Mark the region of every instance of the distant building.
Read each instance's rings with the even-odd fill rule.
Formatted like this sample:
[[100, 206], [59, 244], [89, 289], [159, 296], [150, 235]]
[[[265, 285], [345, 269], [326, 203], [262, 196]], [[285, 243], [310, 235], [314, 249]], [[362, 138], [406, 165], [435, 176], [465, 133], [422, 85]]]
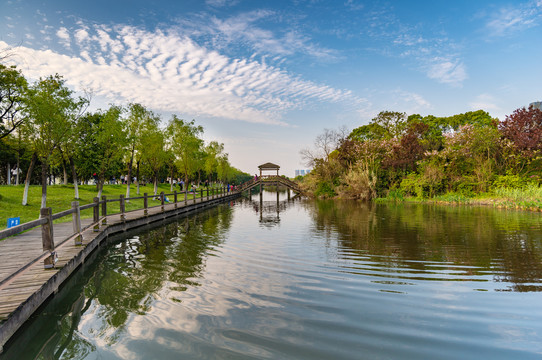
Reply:
[[299, 170], [295, 170], [295, 177], [300, 176], [304, 176], [310, 173], [311, 170], [306, 170], [303, 169]]
[[542, 110], [542, 101], [536, 101], [538, 102], [534, 102], [529, 105], [532, 106], [537, 109]]

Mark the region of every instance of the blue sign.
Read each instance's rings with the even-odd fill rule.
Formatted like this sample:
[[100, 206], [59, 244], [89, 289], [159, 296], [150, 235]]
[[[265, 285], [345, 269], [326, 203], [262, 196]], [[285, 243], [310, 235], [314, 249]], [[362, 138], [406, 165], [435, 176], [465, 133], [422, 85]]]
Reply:
[[16, 217], [14, 218], [8, 218], [7, 227], [8, 228], [9, 228], [20, 225], [20, 217]]

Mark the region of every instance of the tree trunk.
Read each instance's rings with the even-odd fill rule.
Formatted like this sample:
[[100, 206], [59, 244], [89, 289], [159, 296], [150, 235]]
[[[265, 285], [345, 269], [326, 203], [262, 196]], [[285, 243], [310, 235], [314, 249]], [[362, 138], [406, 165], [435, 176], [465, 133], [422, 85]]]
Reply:
[[42, 191], [41, 204], [41, 208], [45, 208], [46, 207], [47, 189], [47, 174], [48, 162], [46, 158], [42, 159], [41, 158], [42, 164]]
[[20, 156], [19, 151], [18, 149], [17, 156], [17, 165], [16, 182], [17, 187], [19, 185], [19, 181], [20, 165]]
[[97, 197], [100, 199], [101, 199], [103, 188], [104, 181], [104, 177], [100, 176], [97, 181], [97, 185], [98, 193]]
[[63, 173], [64, 181], [64, 185], [68, 185], [68, 174], [67, 172], [65, 160], [62, 161]]
[[173, 190], [173, 166], [171, 167], [170, 176], [170, 192], [174, 191]]
[[24, 206], [28, 205], [27, 204], [29, 187], [31, 178], [31, 175], [37, 159], [37, 154], [33, 153], [31, 160], [31, 161], [27, 174], [25, 183], [25, 187], [23, 195], [22, 204]]
[[74, 185], [75, 199], [79, 199], [78, 182], [78, 180], [75, 165], [74, 161], [72, 157], [70, 157], [69, 160], [70, 166], [72, 170], [73, 183]]
[[11, 185], [11, 166], [9, 162], [7, 164], [7, 174], [6, 183], [7, 185]]
[[140, 166], [140, 162], [138, 159], [137, 163], [136, 172], [137, 192], [137, 195], [141, 194], [140, 193], [140, 179], [139, 174]]
[[154, 177], [154, 194], [156, 197], [157, 193], [158, 177], [156, 174]]
[[[130, 196], [130, 188], [132, 175], [133, 157], [133, 149], [131, 155], [130, 160], [128, 166], [128, 178], [126, 184], [127, 182], [126, 197], [128, 199]], [[126, 201], [130, 202], [129, 201], [129, 200]]]

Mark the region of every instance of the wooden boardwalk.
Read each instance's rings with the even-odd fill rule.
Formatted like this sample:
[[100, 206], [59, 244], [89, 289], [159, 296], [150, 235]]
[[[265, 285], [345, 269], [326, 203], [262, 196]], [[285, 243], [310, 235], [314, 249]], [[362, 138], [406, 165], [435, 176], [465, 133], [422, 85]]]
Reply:
[[55, 267], [51, 269], [44, 269], [43, 259], [48, 255], [42, 250], [42, 239], [41, 226], [0, 242], [0, 353], [2, 347], [13, 334], [50, 295], [56, 292], [61, 284], [108, 235], [119, 232], [205, 207], [209, 207], [236, 197], [241, 194], [237, 192], [222, 197], [212, 198], [199, 198], [194, 202], [191, 198], [185, 206], [184, 200], [175, 204], [165, 204], [163, 209], [159, 206], [148, 208], [148, 214], [144, 214], [144, 209], [126, 212], [123, 220], [120, 214], [106, 216], [106, 225], [102, 224], [104, 218], [100, 219], [98, 232], [93, 230], [95, 224], [91, 224], [92, 220], [82, 220], [82, 229], [83, 245], [75, 245], [75, 236], [71, 222], [66, 223], [54, 224], [53, 229], [55, 245], [55, 250], [58, 256], [58, 260]]

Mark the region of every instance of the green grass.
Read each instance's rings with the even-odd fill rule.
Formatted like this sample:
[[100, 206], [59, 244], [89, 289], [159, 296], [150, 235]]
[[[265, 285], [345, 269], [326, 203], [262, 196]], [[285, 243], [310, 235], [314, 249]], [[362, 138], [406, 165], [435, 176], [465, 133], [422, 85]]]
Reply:
[[389, 202], [396, 201], [417, 202], [436, 203], [491, 206], [499, 208], [517, 209], [521, 210], [542, 211], [542, 187], [532, 184], [525, 187], [519, 188], [511, 188], [501, 187], [493, 189], [487, 193], [482, 193], [470, 196], [459, 193], [453, 192], [438, 195], [432, 198], [425, 198], [407, 197], [401, 198], [394, 194], [389, 195], [384, 198], [378, 198], [375, 202]]
[[[29, 186], [28, 205], [22, 206], [22, 198], [24, 190], [24, 185], [14, 186], [4, 185], [0, 187], [0, 230], [7, 228], [7, 219], [13, 217], [19, 217], [22, 224], [39, 218], [41, 199], [41, 185]], [[73, 185], [54, 185], [48, 187], [47, 194], [47, 206], [52, 208], [53, 213], [57, 213], [71, 208], [71, 202], [76, 200], [74, 197], [74, 189]], [[96, 186], [92, 185], [79, 185], [80, 205], [90, 204], [97, 195]], [[126, 185], [105, 185], [102, 194], [111, 199], [116, 198], [118, 199], [121, 194], [126, 195]], [[139, 200], [133, 200], [126, 203], [126, 211], [138, 209], [143, 207], [143, 199]], [[150, 185], [140, 187], [140, 197], [146, 192], [149, 195], [153, 194], [153, 187], [151, 183]], [[109, 213], [119, 212], [119, 202], [107, 203]], [[158, 192], [170, 193], [170, 184], [158, 184]], [[81, 212], [82, 218], [91, 218], [93, 213], [91, 208]], [[131, 185], [130, 197], [137, 197], [136, 190], [136, 186]], [[160, 204], [159, 200], [153, 200], [149, 197], [149, 206], [155, 206]], [[72, 216], [67, 216], [57, 221], [70, 221]], [[178, 201], [184, 201], [184, 194], [178, 196]], [[187, 198], [192, 199], [192, 195], [189, 194]], [[169, 196], [170, 201], [174, 200]]]

